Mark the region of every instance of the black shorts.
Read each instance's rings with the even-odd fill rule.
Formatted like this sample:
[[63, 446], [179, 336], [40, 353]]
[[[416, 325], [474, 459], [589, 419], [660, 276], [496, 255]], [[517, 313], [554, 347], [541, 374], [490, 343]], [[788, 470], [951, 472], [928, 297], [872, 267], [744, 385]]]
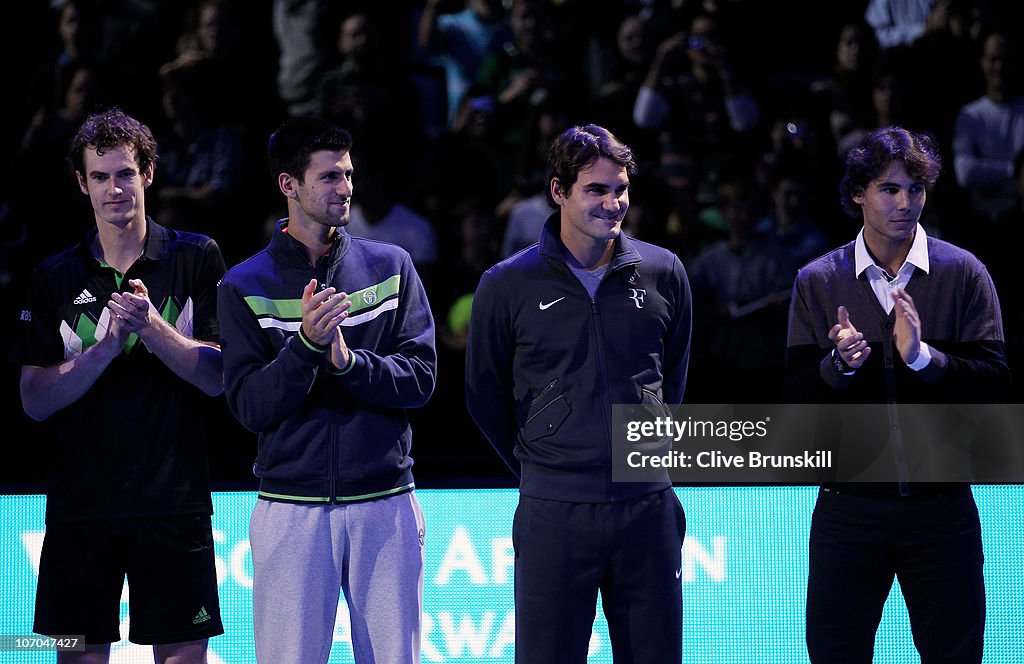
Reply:
[[130, 628], [129, 641], [139, 644], [170, 644], [198, 640], [222, 634], [211, 522], [208, 514], [175, 515], [47, 524], [41, 554], [36, 597], [34, 632], [45, 635], [82, 635], [87, 644], [115, 643], [121, 640], [119, 625], [122, 590], [127, 576]]

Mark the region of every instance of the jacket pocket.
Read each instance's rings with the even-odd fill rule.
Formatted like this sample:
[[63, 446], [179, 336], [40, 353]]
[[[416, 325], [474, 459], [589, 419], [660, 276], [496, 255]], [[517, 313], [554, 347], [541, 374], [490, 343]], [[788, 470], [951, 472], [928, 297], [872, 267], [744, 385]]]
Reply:
[[656, 418], [671, 416], [672, 412], [663, 402], [656, 393], [646, 388], [641, 388], [641, 403], [644, 409], [651, 415]]
[[523, 428], [524, 439], [528, 441], [540, 440], [556, 433], [572, 411], [570, 406], [563, 395], [559, 395], [530, 414]]

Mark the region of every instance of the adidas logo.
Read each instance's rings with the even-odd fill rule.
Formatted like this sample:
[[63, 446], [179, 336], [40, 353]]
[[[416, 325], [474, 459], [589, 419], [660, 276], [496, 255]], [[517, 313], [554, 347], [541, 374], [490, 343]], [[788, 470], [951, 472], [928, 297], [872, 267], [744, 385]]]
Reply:
[[80, 305], [95, 302], [97, 301], [97, 298], [92, 295], [88, 290], [89, 289], [85, 289], [74, 299], [73, 304]]
[[193, 624], [197, 625], [212, 619], [204, 606], [200, 610], [192, 621]]

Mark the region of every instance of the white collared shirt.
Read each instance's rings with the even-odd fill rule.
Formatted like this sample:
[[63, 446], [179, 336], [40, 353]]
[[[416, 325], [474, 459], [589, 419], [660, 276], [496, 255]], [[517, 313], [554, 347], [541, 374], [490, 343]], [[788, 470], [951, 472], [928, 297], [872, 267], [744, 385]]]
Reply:
[[[930, 267], [927, 245], [927, 235], [924, 228], [918, 223], [915, 233], [914, 239], [906, 259], [894, 277], [890, 278], [886, 270], [876, 264], [869, 253], [864, 240], [862, 227], [855, 241], [855, 269], [857, 277], [866, 272], [867, 279], [879, 303], [887, 313], [891, 313], [894, 307], [894, 293], [897, 288], [905, 288], [916, 268], [928, 274]], [[918, 357], [907, 366], [916, 371], [923, 369], [931, 360], [930, 348], [922, 340]]]

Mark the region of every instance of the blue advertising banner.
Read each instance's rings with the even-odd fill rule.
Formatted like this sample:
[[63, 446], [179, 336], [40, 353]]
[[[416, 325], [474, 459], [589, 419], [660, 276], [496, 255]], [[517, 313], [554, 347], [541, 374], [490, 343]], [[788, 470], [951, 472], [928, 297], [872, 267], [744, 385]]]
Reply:
[[[806, 663], [804, 643], [804, 601], [807, 567], [807, 539], [816, 492], [815, 487], [677, 487], [689, 520], [680, 577], [684, 596], [684, 662], [705, 664]], [[504, 489], [418, 490], [427, 523], [423, 662], [469, 663], [512, 662], [514, 641], [512, 519], [518, 498], [517, 491]], [[1017, 485], [974, 486], [983, 528], [988, 609], [985, 663], [1024, 662], [1024, 510], [1024, 487]], [[54, 661], [54, 652], [26, 647], [24, 637], [30, 637], [38, 558], [44, 532], [44, 497], [37, 495], [0, 495], [0, 662], [18, 664]], [[251, 617], [252, 566], [248, 540], [248, 520], [255, 493], [215, 493], [213, 522], [225, 634], [210, 640], [210, 664], [242, 664], [254, 662]], [[919, 663], [898, 584], [894, 584], [877, 638], [875, 663], [883, 664]], [[330, 663], [353, 662], [345, 601], [341, 598]], [[591, 644], [590, 663], [612, 662], [606, 626], [599, 609]], [[151, 649], [122, 641], [111, 648], [113, 664], [152, 662]], [[128, 634], [127, 586], [122, 596], [122, 635]]]

